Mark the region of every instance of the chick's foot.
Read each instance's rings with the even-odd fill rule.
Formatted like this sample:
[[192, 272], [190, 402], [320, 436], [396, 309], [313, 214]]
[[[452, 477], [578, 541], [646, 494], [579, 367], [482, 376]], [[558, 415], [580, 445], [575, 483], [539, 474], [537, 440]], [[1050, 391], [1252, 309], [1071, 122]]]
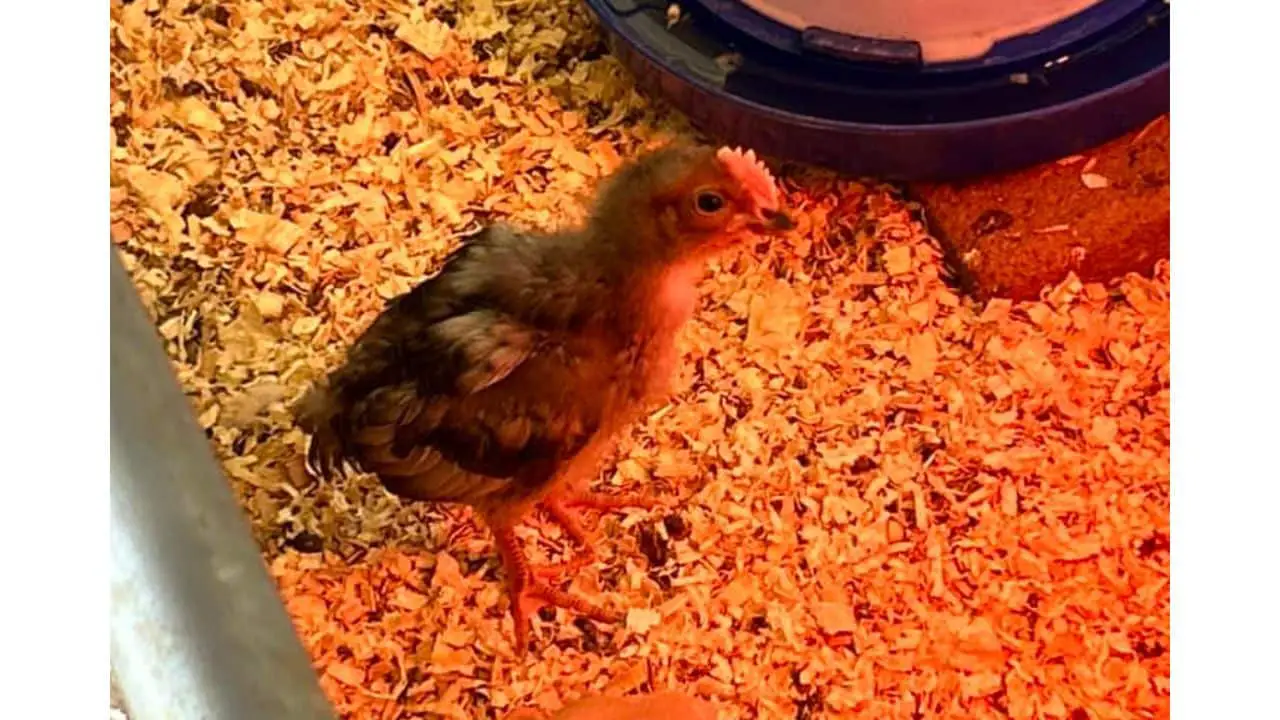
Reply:
[[548, 498], [542, 502], [543, 507], [554, 521], [561, 526], [569, 537], [582, 548], [585, 554], [594, 557], [596, 544], [598, 539], [596, 533], [585, 526], [582, 518], [564, 498]]
[[584, 525], [582, 517], [563, 503], [560, 499], [548, 498], [541, 503], [551, 519], [561, 526], [565, 532], [580, 548], [579, 554], [565, 566], [537, 568], [533, 574], [539, 579], [548, 580], [574, 573], [582, 568], [595, 562], [597, 558], [596, 547], [598, 543], [598, 535]]
[[532, 614], [545, 604], [568, 609], [600, 622], [616, 622], [622, 619], [620, 614], [603, 609], [574, 594], [561, 590], [548, 582], [547, 578], [555, 572], [550, 568], [534, 568], [529, 564], [520, 547], [512, 526], [494, 528], [497, 546], [506, 572], [516, 639], [516, 652], [521, 655], [527, 654], [529, 649], [529, 635]]
[[599, 534], [587, 527], [578, 508], [607, 511], [630, 507], [652, 508], [658, 505], [658, 501], [651, 497], [640, 495], [613, 495], [586, 492], [582, 493], [570, 493], [545, 499], [541, 503], [548, 514], [581, 549], [581, 553], [566, 566], [558, 569], [547, 568], [536, 571], [540, 578], [549, 579], [561, 574], [574, 572], [596, 561], [597, 557], [596, 549], [599, 545]]

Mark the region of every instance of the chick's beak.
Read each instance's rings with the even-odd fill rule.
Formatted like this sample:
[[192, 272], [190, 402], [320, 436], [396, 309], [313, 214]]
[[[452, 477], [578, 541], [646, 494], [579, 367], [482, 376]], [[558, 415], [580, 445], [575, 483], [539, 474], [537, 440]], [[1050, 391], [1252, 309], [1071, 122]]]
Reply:
[[760, 209], [756, 215], [756, 220], [752, 223], [752, 227], [755, 231], [770, 234], [778, 234], [793, 229], [796, 225], [788, 216], [781, 212], [776, 210]]

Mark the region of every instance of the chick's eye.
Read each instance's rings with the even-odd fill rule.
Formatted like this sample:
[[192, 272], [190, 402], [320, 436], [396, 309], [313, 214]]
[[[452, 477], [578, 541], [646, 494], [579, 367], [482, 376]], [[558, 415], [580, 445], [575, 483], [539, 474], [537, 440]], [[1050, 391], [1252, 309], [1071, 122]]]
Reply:
[[695, 201], [698, 211], [705, 214], [714, 214], [723, 208], [725, 204], [724, 198], [719, 194], [712, 192], [700, 192], [696, 197]]

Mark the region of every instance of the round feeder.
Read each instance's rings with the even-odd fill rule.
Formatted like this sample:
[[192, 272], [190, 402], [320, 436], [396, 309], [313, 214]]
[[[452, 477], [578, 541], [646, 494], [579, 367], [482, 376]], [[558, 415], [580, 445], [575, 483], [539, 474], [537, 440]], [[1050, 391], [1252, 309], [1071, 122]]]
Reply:
[[639, 0], [585, 0], [610, 32], [612, 48], [649, 92], [663, 96], [703, 130], [766, 154], [828, 166], [845, 172], [901, 180], [944, 180], [1010, 170], [1084, 151], [1149, 121], [1169, 109], [1169, 7], [1165, 0], [690, 0], [677, 4]]

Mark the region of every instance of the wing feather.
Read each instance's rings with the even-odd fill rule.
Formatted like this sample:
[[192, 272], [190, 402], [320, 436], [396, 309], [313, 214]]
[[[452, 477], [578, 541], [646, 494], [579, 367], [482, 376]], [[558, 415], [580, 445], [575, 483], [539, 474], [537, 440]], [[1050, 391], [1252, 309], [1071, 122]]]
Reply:
[[[471, 239], [447, 261], [441, 273], [391, 303], [352, 348], [346, 361], [317, 392], [300, 421], [312, 434], [309, 464], [327, 474], [343, 462], [376, 475], [394, 492], [414, 499], [478, 503], [500, 494], [512, 498], [535, 492], [547, 483], [561, 464], [581, 451], [601, 427], [609, 402], [611, 358], [602, 346], [562, 323], [540, 322], [502, 305], [488, 278], [511, 282], [529, 267], [528, 246], [511, 242], [511, 236], [489, 231]], [[556, 307], [559, 317], [579, 321], [583, 314], [572, 306]], [[505, 257], [503, 239], [519, 257]]]

